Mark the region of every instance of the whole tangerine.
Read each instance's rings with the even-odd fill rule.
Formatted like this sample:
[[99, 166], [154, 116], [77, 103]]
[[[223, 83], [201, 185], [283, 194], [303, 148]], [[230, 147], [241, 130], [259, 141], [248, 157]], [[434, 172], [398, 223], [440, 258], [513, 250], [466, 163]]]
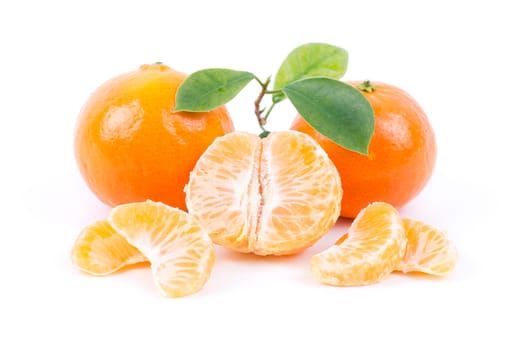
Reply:
[[363, 155], [343, 148], [315, 130], [298, 114], [292, 123], [291, 128], [308, 134], [314, 138], [328, 154], [338, 170], [342, 181], [343, 193], [341, 216], [353, 218], [370, 203], [380, 201], [389, 203], [398, 208], [406, 204], [422, 190], [430, 178], [434, 168], [436, 159], [436, 143], [434, 131], [426, 114], [414, 98], [398, 87], [380, 82], [347, 82], [361, 91], [370, 103], [374, 111], [375, 119], [375, 129], [370, 142], [368, 155]]
[[221, 107], [209, 112], [198, 113], [178, 112], [174, 113], [176, 90], [187, 76], [161, 63], [142, 65], [139, 69], [114, 77], [97, 88], [85, 103], [78, 116], [74, 138], [74, 148], [76, 160], [81, 174], [91, 190], [101, 201], [111, 206], [132, 202], [147, 200], [159, 201], [178, 208], [185, 209], [184, 187], [188, 181], [190, 173], [199, 157], [216, 138], [234, 130], [233, 124], [226, 107]]

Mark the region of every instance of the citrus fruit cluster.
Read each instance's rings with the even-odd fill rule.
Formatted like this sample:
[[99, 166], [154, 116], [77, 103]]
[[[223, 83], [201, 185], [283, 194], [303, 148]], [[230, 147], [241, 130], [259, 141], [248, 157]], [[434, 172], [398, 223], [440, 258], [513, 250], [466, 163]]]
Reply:
[[[95, 275], [107, 275], [125, 266], [141, 262], [150, 262], [155, 283], [166, 297], [179, 297], [194, 293], [202, 288], [210, 276], [215, 259], [214, 243], [238, 252], [262, 255], [285, 255], [299, 253], [312, 246], [331, 229], [340, 215], [355, 218], [347, 233], [332, 247], [312, 257], [310, 267], [315, 280], [329, 285], [366, 285], [379, 282], [395, 271], [443, 275], [453, 270], [457, 257], [456, 250], [441, 231], [418, 221], [400, 218], [397, 209], [415, 196], [430, 178], [436, 158], [435, 138], [428, 119], [416, 101], [401, 89], [382, 83], [345, 83], [338, 80], [346, 71], [348, 56], [345, 50], [328, 44], [311, 43], [296, 48], [284, 60], [270, 89], [270, 78], [264, 81], [251, 72], [219, 68], [201, 70], [187, 76], [161, 63], [141, 66], [138, 70], [115, 77], [102, 85], [93, 93], [80, 111], [75, 132], [75, 155], [80, 172], [91, 190], [103, 202], [112, 207], [108, 217], [85, 228], [75, 241], [71, 254], [72, 263], [82, 271]], [[225, 105], [251, 81], [256, 81], [262, 89], [255, 103], [255, 113], [262, 132], [258, 135], [235, 130]], [[284, 99], [289, 99], [299, 113], [289, 130], [269, 132], [265, 127], [269, 112]], [[271, 106], [261, 108], [262, 99], [271, 95]]]

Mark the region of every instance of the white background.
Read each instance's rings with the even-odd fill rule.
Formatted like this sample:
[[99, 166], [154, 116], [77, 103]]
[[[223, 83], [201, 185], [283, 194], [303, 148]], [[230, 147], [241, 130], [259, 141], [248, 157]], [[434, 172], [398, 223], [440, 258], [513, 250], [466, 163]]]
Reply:
[[[412, 349], [477, 348], [524, 349], [524, 277], [523, 172], [524, 68], [524, 19], [519, 1], [328, 1], [192, 1], [97, 2], [7, 1], [0, 3], [0, 151], [1, 227], [0, 348], [127, 349], [258, 348]], [[459, 249], [460, 258], [455, 272], [446, 279], [419, 278], [395, 274], [382, 283], [370, 287], [337, 288], [319, 285], [311, 278], [308, 266], [309, 258], [335, 241], [350, 223], [345, 219], [312, 248], [295, 257], [265, 258], [230, 253], [220, 249], [212, 276], [200, 293], [181, 299], [166, 299], [155, 288], [148, 268], [132, 269], [101, 279], [79, 273], [69, 263], [69, 251], [81, 228], [105, 216], [109, 209], [91, 194], [79, 175], [73, 156], [73, 134], [77, 112], [93, 90], [109, 78], [159, 60], [187, 74], [201, 68], [222, 67], [252, 71], [263, 79], [276, 71], [285, 55], [298, 45], [314, 41], [332, 43], [348, 49], [350, 60], [346, 80], [365, 79], [380, 80], [402, 87], [420, 102], [433, 124], [438, 144], [438, 158], [434, 175], [424, 191], [400, 212], [446, 230]], [[258, 131], [251, 107], [258, 87], [252, 84], [227, 106], [238, 130]], [[284, 103], [274, 110], [269, 129], [287, 129], [296, 112]]]

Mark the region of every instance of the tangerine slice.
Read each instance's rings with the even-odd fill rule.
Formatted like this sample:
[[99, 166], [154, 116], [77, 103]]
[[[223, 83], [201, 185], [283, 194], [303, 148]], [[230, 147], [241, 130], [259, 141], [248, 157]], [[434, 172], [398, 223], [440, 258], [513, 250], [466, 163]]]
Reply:
[[146, 257], [136, 248], [129, 244], [124, 237], [117, 233], [113, 227], [105, 220], [101, 220], [83, 229], [77, 238], [73, 246], [71, 253], [71, 258], [72, 264], [80, 270], [86, 273], [97, 276], [104, 276], [112, 273], [127, 265], [147, 261]]
[[407, 235], [408, 241], [406, 252], [404, 258], [396, 269], [405, 273], [412, 272], [421, 272], [437, 276], [443, 276], [451, 272], [455, 267], [457, 260], [457, 250], [450, 240], [448, 240], [444, 232], [436, 228], [421, 221], [406, 218], [402, 220]]
[[171, 207], [159, 202], [147, 201], [120, 205], [112, 209], [108, 218], [109, 223], [132, 245], [136, 247], [150, 262], [155, 282], [163, 294], [169, 297], [179, 297], [191, 294], [201, 289], [209, 277], [215, 260], [214, 248], [206, 230], [193, 218], [184, 211]]
[[213, 242], [238, 252], [249, 252], [261, 255], [283, 255], [297, 253], [309, 247], [325, 234], [333, 226], [339, 215], [341, 206], [342, 190], [339, 175], [335, 167], [321, 147], [308, 135], [294, 131], [277, 131], [262, 139], [256, 135], [237, 131], [218, 138], [202, 155], [190, 175], [190, 179], [186, 189], [186, 203], [189, 213], [196, 218], [209, 232]]
[[361, 210], [351, 225], [346, 236], [344, 236], [333, 246], [313, 256], [310, 264], [311, 272], [316, 280], [325, 284], [340, 286], [347, 286], [368, 285], [382, 281], [397, 267], [403, 258], [405, 252], [407, 240], [402, 221], [396, 209], [388, 203], [376, 202]]

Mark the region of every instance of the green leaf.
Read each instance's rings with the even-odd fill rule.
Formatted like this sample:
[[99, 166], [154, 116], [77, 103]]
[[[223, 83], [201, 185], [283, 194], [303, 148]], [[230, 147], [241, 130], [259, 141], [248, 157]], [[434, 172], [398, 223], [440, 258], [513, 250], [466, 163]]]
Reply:
[[249, 72], [226, 69], [215, 68], [213, 69], [206, 69], [195, 72], [187, 77], [179, 87], [176, 96], [176, 107], [174, 111], [207, 112], [225, 104], [235, 97], [255, 76]]
[[286, 86], [282, 89], [300, 114], [313, 128], [339, 145], [350, 150], [363, 154], [368, 154], [368, 148], [374, 129], [374, 113], [370, 104], [360, 91], [355, 88], [340, 81], [328, 78], [320, 77], [304, 79], [296, 81]]
[[336, 79], [340, 79], [346, 72], [348, 60], [348, 54], [346, 50], [332, 45], [321, 43], [310, 43], [298, 47], [291, 52], [282, 63], [276, 75], [273, 90], [278, 90], [295, 81], [309, 77], [327, 77]]

